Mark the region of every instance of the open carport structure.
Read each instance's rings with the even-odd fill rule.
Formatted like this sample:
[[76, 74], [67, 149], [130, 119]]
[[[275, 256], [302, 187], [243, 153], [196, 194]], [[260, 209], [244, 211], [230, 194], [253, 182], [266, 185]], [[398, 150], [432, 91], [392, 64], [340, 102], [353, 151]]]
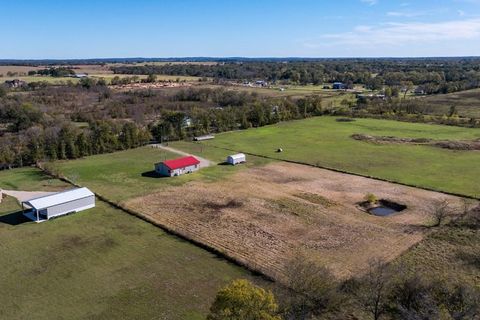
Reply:
[[95, 195], [87, 188], [79, 188], [61, 192], [35, 198], [20, 202], [25, 216], [36, 222], [40, 222], [48, 220], [52, 218], [89, 209], [95, 207]]

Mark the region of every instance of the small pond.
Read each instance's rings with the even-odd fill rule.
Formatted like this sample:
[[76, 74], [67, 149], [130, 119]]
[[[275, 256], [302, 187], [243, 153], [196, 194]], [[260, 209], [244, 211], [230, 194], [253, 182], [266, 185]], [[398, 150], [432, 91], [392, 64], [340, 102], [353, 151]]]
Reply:
[[387, 216], [398, 212], [398, 211], [392, 208], [383, 206], [379, 206], [369, 209], [368, 212], [370, 213], [377, 216]]
[[391, 201], [384, 199], [380, 199], [375, 206], [371, 206], [371, 204], [365, 203], [364, 206], [365, 210], [371, 214], [375, 215], [376, 216], [382, 216], [382, 217], [391, 215], [402, 211], [406, 209], [407, 208], [405, 205], [396, 203], [396, 202]]

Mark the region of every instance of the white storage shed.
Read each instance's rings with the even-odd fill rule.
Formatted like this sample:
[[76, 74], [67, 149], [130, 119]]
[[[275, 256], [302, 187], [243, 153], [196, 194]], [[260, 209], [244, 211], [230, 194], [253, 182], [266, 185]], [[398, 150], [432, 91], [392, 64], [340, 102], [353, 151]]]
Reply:
[[77, 188], [32, 199], [21, 202], [24, 211], [24, 215], [37, 222], [48, 220], [52, 218], [71, 213], [75, 213], [81, 211], [95, 207], [95, 195], [87, 188]]
[[246, 162], [246, 158], [245, 154], [241, 153], [237, 153], [239, 154], [230, 155], [227, 157], [226, 162], [232, 165], [235, 165], [240, 164]]

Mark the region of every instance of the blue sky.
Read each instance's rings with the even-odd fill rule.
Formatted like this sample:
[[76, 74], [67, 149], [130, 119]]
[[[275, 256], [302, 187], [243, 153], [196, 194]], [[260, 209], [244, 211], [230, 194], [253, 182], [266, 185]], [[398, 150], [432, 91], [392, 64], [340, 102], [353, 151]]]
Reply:
[[406, 0], [400, 1], [388, 0], [253, 0], [156, 0], [67, 0], [0, 0], [0, 59], [55, 58], [163, 57], [209, 56], [282, 57], [292, 56], [313, 57], [438, 56], [480, 55], [480, 0]]

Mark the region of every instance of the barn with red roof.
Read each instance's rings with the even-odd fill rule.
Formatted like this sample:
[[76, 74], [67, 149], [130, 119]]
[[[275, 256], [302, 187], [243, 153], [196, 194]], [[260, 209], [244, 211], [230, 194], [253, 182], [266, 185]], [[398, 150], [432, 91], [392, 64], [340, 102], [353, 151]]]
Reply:
[[200, 161], [191, 155], [186, 157], [178, 158], [176, 159], [168, 160], [155, 164], [155, 172], [163, 176], [167, 176], [171, 177], [193, 172], [199, 169]]

